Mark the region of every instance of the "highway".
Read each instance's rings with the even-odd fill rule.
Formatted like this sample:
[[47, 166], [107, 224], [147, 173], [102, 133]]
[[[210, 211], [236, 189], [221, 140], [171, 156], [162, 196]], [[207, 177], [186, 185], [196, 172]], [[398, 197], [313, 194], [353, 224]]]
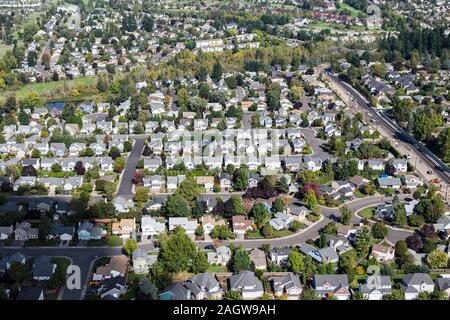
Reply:
[[[394, 146], [398, 149], [403, 149], [403, 154], [410, 156], [410, 161], [415, 167], [417, 173], [427, 182], [435, 178], [439, 178], [442, 182], [441, 189], [446, 199], [447, 187], [450, 183], [450, 168], [444, 163], [422, 143], [412, 136], [382, 112], [371, 107], [369, 101], [351, 85], [328, 73], [330, 80], [345, 90], [352, 98], [353, 103], [368, 113], [371, 118], [388, 136], [391, 141], [396, 141]], [[432, 174], [427, 173], [432, 170]]]

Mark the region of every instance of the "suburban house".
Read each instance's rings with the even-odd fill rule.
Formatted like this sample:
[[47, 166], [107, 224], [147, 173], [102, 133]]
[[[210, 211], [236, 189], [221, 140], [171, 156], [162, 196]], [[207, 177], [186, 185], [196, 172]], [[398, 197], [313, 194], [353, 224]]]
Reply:
[[131, 208], [135, 207], [134, 206], [134, 203], [132, 199], [119, 196], [113, 199], [113, 203], [115, 208], [118, 212], [129, 212]]
[[50, 280], [55, 271], [57, 267], [57, 265], [51, 261], [51, 257], [42, 255], [37, 257], [36, 257], [33, 263], [33, 279], [40, 281], [49, 280]]
[[165, 231], [166, 228], [164, 223], [156, 221], [156, 219], [152, 217], [148, 216], [142, 216], [141, 223], [141, 228], [142, 238], [148, 238], [148, 236], [154, 236], [160, 234], [160, 233]]
[[443, 278], [437, 278], [436, 280], [436, 284], [439, 290], [443, 292], [448, 296], [446, 297], [450, 297], [450, 278], [446, 278], [442, 277]]
[[37, 239], [39, 234], [39, 229], [37, 228], [32, 228], [30, 223], [25, 221], [18, 224], [17, 224], [15, 229], [14, 232], [15, 236], [15, 240], [24, 241], [28, 240], [29, 239]]
[[230, 289], [235, 290], [240, 292], [243, 299], [256, 299], [261, 297], [264, 293], [264, 289], [261, 281], [257, 278], [253, 272], [247, 271], [242, 271], [238, 274], [230, 276]]
[[49, 238], [54, 239], [58, 239], [62, 241], [70, 241], [73, 239], [74, 231], [75, 233], [75, 228], [70, 226], [65, 226], [58, 222], [54, 222], [56, 223], [53, 223], [51, 232], [49, 236]]
[[131, 219], [122, 219], [118, 222], [114, 222], [112, 225], [112, 234], [117, 235], [118, 235], [123, 239], [129, 239], [131, 236], [132, 232], [134, 232], [136, 228], [136, 225], [135, 218]]
[[434, 292], [435, 284], [429, 275], [424, 273], [414, 273], [412, 274], [408, 274], [403, 277], [402, 281], [402, 285], [404, 292], [405, 296], [405, 300], [414, 300], [418, 298], [420, 292], [430, 292], [428, 293]]
[[247, 231], [252, 230], [253, 230], [253, 222], [242, 215], [237, 215], [232, 217], [232, 222], [233, 232], [239, 237], [243, 237]]
[[406, 159], [393, 159], [389, 162], [389, 166], [391, 167], [394, 174], [405, 173], [406, 173], [408, 168]]
[[269, 258], [272, 262], [273, 263], [279, 265], [286, 265], [288, 257], [291, 251], [291, 249], [286, 247], [287, 248], [282, 248], [274, 247], [276, 248], [272, 248], [269, 252]]
[[174, 218], [170, 217], [169, 220], [169, 231], [173, 231], [176, 227], [181, 227], [186, 230], [186, 234], [190, 235], [194, 235], [195, 231], [197, 227], [197, 220], [188, 220], [190, 219], [184, 217], [180, 217]]
[[349, 288], [348, 278], [346, 274], [315, 274], [313, 280], [313, 287], [315, 291], [318, 296], [323, 298], [332, 297], [337, 300], [350, 300], [351, 294]]
[[366, 283], [360, 285], [359, 290], [363, 295], [365, 299], [370, 300], [382, 300], [383, 296], [392, 292], [392, 285], [391, 280], [389, 276], [382, 276], [378, 275], [376, 276], [366, 277]]
[[308, 244], [304, 243], [299, 246], [300, 252], [310, 256], [315, 260], [320, 263], [334, 263], [338, 262], [339, 258], [339, 257], [334, 248], [332, 247], [327, 247], [319, 249], [317, 249], [314, 247]]
[[184, 282], [184, 286], [188, 288], [192, 292], [192, 297], [196, 300], [202, 300], [206, 298], [210, 298], [210, 297], [218, 299], [222, 298], [224, 292], [219, 283], [212, 274], [206, 273], [200, 273], [193, 276]]
[[5, 240], [9, 238], [14, 232], [14, 230], [13, 225], [8, 226], [10, 227], [4, 226], [6, 227], [0, 227], [0, 240]]
[[123, 255], [119, 256], [113, 256], [109, 263], [103, 266], [99, 266], [94, 273], [92, 279], [94, 281], [103, 281], [104, 279], [113, 278], [119, 276], [124, 277], [126, 273], [128, 265], [128, 257]]
[[205, 234], [210, 234], [216, 225], [217, 226], [226, 225], [226, 221], [222, 219], [217, 219], [216, 221], [216, 218], [210, 215], [205, 215], [201, 217], [200, 220], [201, 223]]
[[269, 223], [273, 228], [274, 229], [278, 231], [284, 229], [288, 229], [293, 220], [294, 219], [292, 215], [283, 212], [279, 212], [275, 214], [275, 217], [270, 220], [269, 219]]
[[374, 244], [372, 247], [371, 257], [374, 257], [377, 261], [382, 262], [386, 262], [394, 260], [395, 256], [395, 250], [393, 247], [380, 244]]
[[391, 188], [395, 190], [400, 188], [402, 185], [401, 179], [400, 178], [386, 177], [380, 177], [376, 179], [376, 180], [379, 187], [385, 189]]
[[156, 262], [158, 258], [158, 254], [149, 254], [146, 250], [139, 248], [133, 252], [132, 257], [132, 268], [135, 273], [146, 273], [148, 272], [150, 267]]
[[117, 277], [107, 278], [102, 281], [100, 286], [97, 290], [97, 294], [99, 295], [101, 299], [118, 299], [127, 292], [126, 280], [124, 276], [115, 276]]
[[275, 276], [269, 279], [271, 281], [275, 295], [279, 297], [280, 295], [286, 294], [289, 300], [298, 300], [302, 292], [302, 286], [299, 277], [291, 272], [289, 272], [282, 276]]
[[175, 283], [170, 285], [163, 289], [161, 293], [159, 295], [159, 299], [162, 300], [190, 300], [192, 295], [190, 290], [186, 287], [183, 285], [179, 283]]
[[250, 256], [250, 260], [253, 262], [255, 269], [264, 270], [266, 270], [267, 266], [267, 261], [265, 252], [257, 248], [255, 248], [251, 250], [249, 256]]
[[103, 229], [99, 227], [95, 227], [94, 224], [88, 221], [85, 221], [79, 225], [77, 233], [78, 237], [78, 240], [86, 240], [84, 241], [93, 240], [98, 240], [102, 238], [106, 235], [106, 230]]
[[207, 254], [207, 259], [210, 264], [212, 264], [226, 266], [231, 259], [231, 251], [228, 247], [224, 246], [220, 246], [214, 251], [208, 251]]

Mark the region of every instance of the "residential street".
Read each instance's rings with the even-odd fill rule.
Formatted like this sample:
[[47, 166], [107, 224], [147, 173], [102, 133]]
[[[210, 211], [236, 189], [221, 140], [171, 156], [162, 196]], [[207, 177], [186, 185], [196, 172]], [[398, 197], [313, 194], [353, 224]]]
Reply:
[[[10, 255], [16, 252], [20, 252], [28, 256], [48, 255], [51, 256], [62, 256], [71, 258], [74, 264], [80, 266], [82, 277], [82, 286], [81, 290], [69, 290], [66, 288], [62, 297], [63, 300], [72, 300], [83, 299], [88, 283], [92, 265], [94, 260], [103, 256], [112, 256], [122, 254], [122, 248], [106, 247], [37, 247], [29, 248], [5, 247], [2, 253], [5, 255]], [[323, 219], [309, 228], [305, 231], [284, 238], [270, 239], [240, 240], [232, 241], [237, 245], [241, 245], [246, 248], [255, 248], [260, 247], [264, 244], [268, 244], [274, 247], [279, 247], [297, 245], [309, 239], [316, 239], [319, 235], [319, 231], [327, 224], [332, 221], [337, 221], [339, 217], [339, 209], [322, 207]], [[357, 199], [347, 204], [354, 213], [364, 208], [380, 204], [393, 199], [388, 197], [379, 196], [369, 198]], [[389, 233], [387, 240], [394, 243], [411, 235], [411, 233], [400, 230], [389, 229]], [[214, 245], [214, 242], [199, 242], [199, 247], [203, 247]], [[153, 248], [151, 244], [140, 245], [141, 248], [149, 250]], [[359, 223], [360, 219], [355, 216], [352, 219], [352, 223]], [[229, 243], [229, 241], [224, 241], [223, 244]]]
[[120, 183], [119, 189], [117, 193], [118, 196], [132, 196], [132, 185], [133, 187], [132, 179], [143, 150], [145, 139], [144, 137], [135, 137], [135, 142], [131, 151], [128, 157], [125, 168], [122, 174], [122, 179]]

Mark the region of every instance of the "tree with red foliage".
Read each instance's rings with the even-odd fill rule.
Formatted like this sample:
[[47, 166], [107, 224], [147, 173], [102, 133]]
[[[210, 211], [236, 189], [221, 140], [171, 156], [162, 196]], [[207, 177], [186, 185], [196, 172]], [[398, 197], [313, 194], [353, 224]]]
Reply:
[[153, 152], [152, 152], [151, 148], [147, 145], [146, 144], [143, 150], [143, 156], [148, 156], [152, 155]]
[[278, 194], [279, 194], [275, 188], [269, 188], [265, 189], [261, 187], [257, 186], [259, 187], [248, 188], [246, 192], [243, 197], [256, 199], [258, 198], [267, 199], [278, 196]]
[[309, 182], [311, 183], [306, 183], [304, 184], [302, 189], [301, 192], [302, 198], [310, 189], [313, 190], [316, 196], [316, 198], [320, 198], [321, 195], [320, 186], [319, 184], [314, 182]]
[[37, 170], [31, 165], [27, 165], [29, 166], [24, 166], [22, 169], [22, 176], [37, 176]]
[[79, 174], [80, 176], [85, 174], [86, 170], [82, 162], [81, 161], [77, 161], [74, 169], [78, 176]]
[[421, 233], [424, 238], [434, 238], [438, 235], [436, 235], [434, 226], [429, 224], [424, 224], [422, 228]]
[[423, 242], [421, 237], [416, 233], [406, 238], [406, 242], [409, 248], [417, 252], [419, 252], [423, 247]]
[[136, 171], [133, 176], [132, 180], [134, 184], [138, 185], [142, 185], [143, 183], [143, 179], [145, 176], [145, 175], [144, 171], [140, 170], [136, 170]]

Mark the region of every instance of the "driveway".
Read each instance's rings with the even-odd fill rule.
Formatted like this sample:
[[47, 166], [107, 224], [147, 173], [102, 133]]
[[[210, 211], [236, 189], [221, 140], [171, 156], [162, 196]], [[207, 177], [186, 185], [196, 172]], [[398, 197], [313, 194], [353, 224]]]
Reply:
[[132, 196], [132, 185], [133, 187], [132, 179], [136, 170], [136, 167], [140, 159], [143, 150], [145, 139], [144, 137], [135, 137], [135, 142], [133, 147], [128, 157], [124, 171], [122, 175], [122, 180], [121, 178], [119, 189], [117, 193], [118, 196]]
[[331, 155], [325, 151], [324, 151], [323, 147], [326, 143], [327, 142], [316, 137], [316, 131], [310, 128], [300, 128], [301, 133], [302, 133], [306, 140], [311, 146], [313, 150], [314, 154], [314, 156], [318, 157], [323, 160], [330, 159]]

